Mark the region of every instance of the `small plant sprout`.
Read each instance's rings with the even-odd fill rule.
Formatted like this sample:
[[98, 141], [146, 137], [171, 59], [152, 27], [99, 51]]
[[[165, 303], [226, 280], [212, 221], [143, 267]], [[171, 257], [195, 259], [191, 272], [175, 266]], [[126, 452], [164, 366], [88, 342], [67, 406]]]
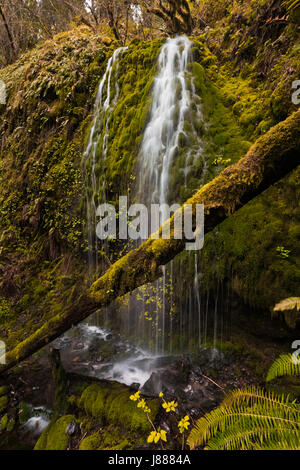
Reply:
[[282, 259], [286, 259], [289, 258], [291, 251], [286, 249], [284, 248], [286, 247], [278, 246], [276, 249], [276, 250], [278, 254]]

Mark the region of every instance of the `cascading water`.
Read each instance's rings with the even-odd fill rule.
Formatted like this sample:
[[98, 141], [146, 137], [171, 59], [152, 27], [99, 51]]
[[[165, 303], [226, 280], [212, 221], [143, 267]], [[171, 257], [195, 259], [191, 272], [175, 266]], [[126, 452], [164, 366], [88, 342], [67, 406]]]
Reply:
[[[114, 67], [116, 67], [116, 77], [118, 73], [119, 58], [127, 48], [123, 47], [116, 50], [111, 58], [109, 59], [105, 73], [99, 85], [94, 108], [94, 117], [89, 136], [88, 143], [84, 155], [86, 170], [86, 189], [87, 218], [88, 248], [90, 278], [92, 279], [98, 272], [98, 243], [96, 235], [96, 216], [97, 206], [100, 201], [105, 202], [105, 180], [101, 174], [101, 167], [105, 161], [107, 155], [108, 147], [109, 124], [113, 110], [118, 101], [119, 95], [118, 79], [111, 80]], [[112, 87], [114, 87], [114, 92], [112, 95]]]
[[[145, 131], [140, 152], [140, 167], [138, 195], [140, 201], [149, 204], [153, 203], [166, 204], [171, 202], [169, 197], [170, 183], [170, 170], [179, 148], [179, 139], [188, 137], [185, 130], [185, 122], [187, 115], [191, 108], [195, 92], [194, 85], [189, 89], [186, 77], [187, 67], [191, 57], [192, 42], [186, 37], [182, 36], [172, 39], [168, 39], [162, 49], [158, 61], [159, 73], [154, 83], [153, 92], [153, 101], [150, 119]], [[197, 107], [198, 119], [202, 120], [201, 107]], [[200, 145], [196, 157], [200, 156], [201, 150]], [[191, 159], [192, 149], [186, 160]], [[187, 171], [187, 165], [182, 169]]]
[[[192, 168], [199, 162], [202, 169], [198, 179], [204, 179], [207, 168], [202, 145], [202, 132], [204, 127], [201, 100], [197, 94], [192, 71], [192, 51], [193, 43], [186, 37], [180, 36], [166, 41], [161, 50], [158, 60], [158, 74], [153, 83], [152, 102], [138, 157], [137, 184], [134, 197], [136, 202], [144, 204], [149, 208], [151, 204], [170, 205], [174, 203], [181, 204], [187, 196], [180, 196], [180, 188], [188, 189], [190, 180], [193, 176]], [[175, 278], [184, 279], [187, 268], [187, 259], [180, 260], [179, 266], [173, 262], [163, 268], [163, 278], [149, 287], [145, 287], [128, 297], [128, 303], [114, 307], [118, 310], [120, 319], [127, 318], [127, 323], [121, 320], [120, 332], [136, 344], [149, 348], [157, 355], [188, 350], [190, 345], [199, 348], [205, 342], [207, 335], [208, 299], [207, 306], [199, 292], [201, 274], [198, 268], [198, 253], [190, 254], [190, 264], [194, 274], [194, 279], [183, 294], [174, 293]], [[85, 159], [87, 191], [86, 195], [90, 277], [92, 281], [99, 272], [98, 261], [99, 247], [95, 233], [96, 227], [96, 212], [98, 204], [106, 201], [106, 196], [104, 164], [109, 152], [109, 138], [110, 121], [119, 98], [118, 72], [120, 58], [127, 48], [118, 48], [108, 62], [106, 70], [98, 89], [92, 125], [86, 150], [84, 155]], [[108, 326], [110, 322], [103, 323], [103, 316], [91, 319], [90, 325]], [[169, 215], [162, 210], [160, 222], [164, 222]], [[179, 339], [173, 340], [176, 334], [179, 334]], [[114, 316], [109, 313], [108, 318]]]
[[[186, 186], [190, 168], [198, 158], [203, 158], [203, 175], [206, 170], [206, 165], [203, 155], [201, 142], [193, 122], [203, 122], [201, 103], [195, 89], [193, 78], [190, 74], [188, 81], [188, 66], [192, 58], [192, 42], [186, 37], [181, 36], [168, 39], [162, 48], [158, 61], [159, 72], [153, 87], [152, 107], [149, 122], [145, 130], [139, 156], [139, 182], [137, 192], [139, 203], [145, 203], [149, 208], [151, 204], [161, 204], [161, 224], [169, 217], [164, 205], [182, 202], [174, 199], [171, 177], [174, 164], [181, 157], [180, 152], [182, 142], [189, 142], [189, 150], [184, 152], [184, 163], [180, 169], [181, 175], [180, 185]], [[156, 290], [162, 292], [162, 296], [158, 296], [156, 307], [155, 349], [157, 353], [165, 353], [166, 335], [166, 318], [167, 308], [165, 291], [167, 282], [173, 285], [173, 274], [167, 274], [167, 269], [163, 267], [163, 280], [156, 283]], [[201, 317], [198, 281], [198, 274], [196, 270], [194, 287], [197, 300], [198, 313]], [[172, 335], [173, 321], [171, 315], [168, 335]], [[191, 316], [192, 301], [190, 297], [189, 302], [189, 310]], [[193, 119], [188, 119], [193, 110]], [[144, 332], [139, 332], [139, 336], [144, 336]], [[171, 351], [172, 343], [170, 342], [169, 351]], [[199, 336], [202, 328], [199, 326]], [[171, 264], [171, 273], [174, 268]], [[199, 318], [199, 325], [201, 324], [201, 318]]]

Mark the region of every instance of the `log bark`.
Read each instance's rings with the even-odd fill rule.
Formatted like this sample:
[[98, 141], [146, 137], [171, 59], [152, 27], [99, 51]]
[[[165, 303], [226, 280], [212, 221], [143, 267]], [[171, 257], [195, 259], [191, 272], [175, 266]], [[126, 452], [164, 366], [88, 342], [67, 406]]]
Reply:
[[[195, 209], [195, 204], [205, 204], [205, 233], [209, 232], [252, 199], [296, 168], [300, 163], [300, 110], [292, 115], [285, 121], [274, 127], [254, 144], [245, 157], [241, 159], [238, 163], [227, 168], [216, 178], [198, 191], [187, 203], [192, 204]], [[9, 369], [55, 339], [72, 327], [85, 319], [97, 310], [109, 305], [117, 298], [133, 291], [137, 288], [159, 278], [161, 274], [161, 267], [169, 262], [185, 248], [185, 240], [176, 240], [172, 238], [174, 225], [174, 216], [171, 222], [171, 240], [155, 239], [150, 239], [112, 265], [104, 275], [94, 283], [88, 292], [84, 292], [73, 305], [51, 319], [31, 336], [7, 354], [6, 365], [1, 366], [0, 371]]]

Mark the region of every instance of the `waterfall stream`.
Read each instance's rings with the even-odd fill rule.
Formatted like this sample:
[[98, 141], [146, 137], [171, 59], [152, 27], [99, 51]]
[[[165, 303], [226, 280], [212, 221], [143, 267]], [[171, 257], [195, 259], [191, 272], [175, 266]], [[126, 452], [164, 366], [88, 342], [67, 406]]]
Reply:
[[[151, 204], [161, 204], [160, 224], [168, 218], [164, 205], [181, 204], [177, 188], [188, 186], [191, 170], [197, 161], [201, 158], [203, 179], [208, 168], [204, 156], [201, 133], [198, 129], [204, 126], [201, 101], [197, 94], [191, 67], [193, 60], [193, 43], [185, 36], [167, 39], [160, 52], [157, 64], [158, 71], [152, 87], [152, 103], [137, 159], [137, 181], [134, 198], [139, 204], [144, 204], [150, 209]], [[127, 306], [120, 307], [119, 315], [120, 319], [119, 332], [142, 348], [146, 348], [155, 354], [148, 357], [149, 361], [160, 355], [188, 350], [191, 343], [195, 347], [200, 348], [206, 340], [207, 334], [208, 301], [201, 297], [199, 280], [201, 276], [198, 265], [198, 254], [194, 253], [189, 263], [194, 271], [194, 280], [185, 294], [183, 300], [178, 301], [174, 292], [174, 279], [184, 279], [187, 268], [187, 260], [181, 260], [179, 266], [171, 262], [169, 266], [163, 267], [163, 277], [150, 286], [147, 286], [128, 296]], [[106, 201], [106, 186], [104, 166], [109, 150], [109, 137], [110, 121], [119, 98], [119, 61], [127, 48], [118, 48], [108, 62], [107, 67], [98, 89], [94, 111], [94, 116], [84, 157], [86, 173], [86, 194], [89, 268], [91, 281], [99, 274], [98, 257], [98, 250], [103, 247], [95, 236], [97, 205]], [[126, 369], [123, 373], [132, 379], [132, 362], [136, 363], [136, 356], [115, 365], [113, 370]], [[109, 328], [101, 313], [99, 319], [96, 314], [88, 325]], [[176, 341], [172, 338], [176, 328], [179, 335]], [[108, 310], [106, 317], [108, 320], [115, 315]], [[172, 176], [177, 172], [175, 182]], [[215, 325], [214, 338], [217, 332]]]
[[[174, 161], [178, 153], [180, 145], [179, 139], [189, 139], [185, 129], [185, 123], [193, 103], [197, 102], [195, 88], [192, 80], [190, 89], [186, 77], [187, 67], [192, 58], [192, 42], [186, 37], [180, 36], [175, 38], [169, 38], [163, 46], [158, 59], [158, 75], [155, 80], [152, 95], [153, 102], [149, 122], [144, 133], [139, 158], [140, 163], [139, 172], [139, 182], [138, 195], [140, 203], [151, 204], [151, 203], [166, 204], [180, 201], [172, 201], [169, 195], [170, 187], [170, 175]], [[181, 184], [186, 184], [186, 177], [192, 157], [192, 148], [186, 157], [186, 162], [183, 171], [184, 177]], [[198, 120], [203, 120], [200, 104], [198, 104], [196, 112]], [[198, 138], [198, 148], [194, 158], [198, 158], [201, 153], [201, 143]], [[165, 214], [162, 214], [162, 223], [165, 219]]]
[[[120, 57], [127, 48], [123, 47], [117, 49], [109, 60], [103, 77], [99, 85], [94, 108], [94, 117], [89, 135], [88, 142], [84, 155], [86, 170], [86, 186], [87, 222], [89, 267], [91, 280], [98, 272], [98, 243], [96, 235], [96, 214], [97, 206], [100, 201], [105, 202], [105, 180], [101, 179], [101, 167], [106, 158], [108, 149], [109, 123], [114, 108], [118, 101], [119, 95], [118, 79], [112, 80], [112, 74], [114, 66], [116, 66], [116, 76], [118, 76], [118, 63]], [[114, 87], [114, 96], [112, 100], [112, 87]]]
[[[192, 48], [193, 44], [185, 35], [174, 38], [169, 38], [162, 48], [158, 60], [158, 74], [154, 83], [152, 95], [152, 107], [148, 124], [145, 130], [139, 155], [139, 165], [138, 202], [145, 204], [150, 208], [150, 204], [161, 204], [160, 224], [166, 221], [169, 215], [165, 208], [165, 204], [181, 203], [172, 197], [172, 171], [174, 164], [180, 155], [180, 141], [187, 141], [192, 137], [195, 142], [195, 147], [190, 141], [190, 148], [185, 154], [185, 162], [181, 172], [181, 185], [187, 186], [187, 177], [191, 166], [197, 158], [203, 157], [201, 140], [197, 134], [193, 121], [188, 119], [194, 104], [194, 117], [198, 122], [203, 120], [199, 98], [196, 94], [193, 78], [187, 79], [188, 67], [192, 60]], [[166, 282], [173, 284], [173, 273], [168, 274], [167, 267], [163, 267], [163, 279], [157, 283], [156, 289], [162, 292], [156, 303], [156, 309], [155, 352], [164, 354], [166, 350], [166, 317], [167, 313], [166, 296]], [[199, 344], [201, 344], [201, 315], [198, 280], [197, 255], [195, 261], [196, 268], [194, 287], [195, 292], [190, 292], [189, 305], [189, 316], [192, 315], [192, 302], [191, 295], [196, 296], [199, 319]], [[171, 336], [172, 322], [172, 317], [170, 317], [169, 334]], [[189, 135], [186, 130], [187, 119], [189, 122]], [[207, 171], [204, 160], [203, 171]], [[144, 332], [140, 332], [140, 336], [144, 336]], [[172, 349], [171, 343], [168, 352]]]

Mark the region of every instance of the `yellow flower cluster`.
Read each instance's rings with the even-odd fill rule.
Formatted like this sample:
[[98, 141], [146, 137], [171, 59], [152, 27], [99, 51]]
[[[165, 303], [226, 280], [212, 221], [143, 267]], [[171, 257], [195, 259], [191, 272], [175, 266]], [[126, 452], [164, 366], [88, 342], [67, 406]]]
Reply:
[[164, 402], [162, 406], [164, 406], [162, 407], [166, 410], [167, 414], [169, 412], [173, 412], [171, 411], [175, 412], [175, 408], [178, 407], [178, 403], [174, 402], [176, 401], [173, 401], [169, 402]]
[[145, 399], [141, 399], [138, 404], [137, 406], [138, 408], [142, 408], [145, 413], [151, 413], [151, 409], [148, 407], [146, 402]]
[[136, 401], [135, 402], [139, 400], [140, 398], [141, 392], [139, 391], [137, 392], [136, 393], [136, 394], [130, 396], [130, 400], [132, 401]]
[[148, 443], [152, 443], [154, 442], [155, 444], [159, 442], [161, 440], [167, 443], [166, 432], [165, 430], [160, 430], [158, 431], [152, 431], [147, 440]]
[[190, 420], [189, 416], [185, 416], [178, 424], [178, 428], [179, 428], [181, 434], [183, 434], [185, 431], [186, 429], [187, 431], [190, 425]]

